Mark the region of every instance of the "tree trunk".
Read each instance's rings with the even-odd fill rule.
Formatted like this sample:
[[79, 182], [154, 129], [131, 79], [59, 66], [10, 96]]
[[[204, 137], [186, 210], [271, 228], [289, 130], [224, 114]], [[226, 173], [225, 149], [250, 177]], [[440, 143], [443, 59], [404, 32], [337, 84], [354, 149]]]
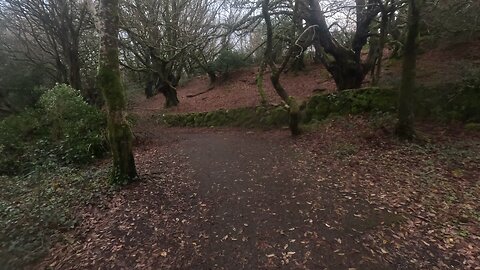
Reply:
[[297, 1], [296, 0], [293, 15], [294, 30], [295, 36], [299, 38], [290, 46], [295, 46], [294, 53], [293, 51], [294, 58], [291, 65], [291, 69], [295, 74], [300, 71], [304, 70], [306, 66], [304, 60], [306, 47], [302, 43], [303, 26], [303, 21], [299, 14], [300, 5], [302, 5], [301, 1]]
[[[177, 83], [177, 79], [172, 73], [168, 74], [162, 73], [163, 74], [158, 74], [158, 79], [157, 90], [163, 94], [165, 98], [166, 102], [165, 103], [165, 107], [168, 108], [176, 106], [180, 103], [179, 102], [176, 89]], [[166, 69], [163, 69], [163, 72], [167, 72]]]
[[345, 64], [343, 65], [339, 64], [330, 66], [327, 66], [327, 69], [331, 74], [336, 84], [338, 90], [356, 89], [361, 88], [363, 81], [365, 77], [365, 73], [361, 64], [353, 62], [349, 64]]
[[264, 87], [264, 75], [266, 67], [266, 63], [263, 60], [256, 78], [256, 82], [258, 91], [260, 98], [260, 103], [262, 106], [266, 106], [268, 103], [268, 102]]
[[88, 93], [85, 93], [82, 89], [81, 79], [80, 64], [79, 53], [77, 49], [69, 49], [68, 57], [69, 63], [69, 83], [72, 88], [82, 91], [83, 96], [88, 99]]
[[113, 165], [111, 178], [111, 182], [117, 184], [125, 184], [130, 182], [137, 178], [137, 174], [132, 149], [132, 133], [126, 117], [126, 102], [124, 90], [121, 80], [119, 65], [118, 36], [119, 23], [118, 8], [118, 0], [100, 0], [99, 12], [100, 22], [100, 53], [98, 73], [97, 75], [98, 85], [102, 92], [107, 106], [108, 137], [113, 158]]
[[[370, 26], [378, 13], [374, 7], [373, 0], [366, 1], [364, 0], [356, 0], [357, 14], [357, 28], [352, 43], [351, 48], [344, 47], [334, 38], [330, 32], [330, 28], [327, 23], [325, 15], [321, 8], [319, 0], [303, 0], [304, 4], [310, 8], [305, 13], [309, 15], [304, 18], [310, 26], [315, 26], [315, 34], [314, 44], [316, 51], [316, 56], [320, 59], [334, 79], [338, 90], [360, 88], [366, 75], [371, 68], [371, 61], [366, 61], [366, 63], [362, 63], [361, 55], [362, 49], [368, 41]], [[371, 59], [370, 55], [367, 59]]]
[[401, 139], [412, 140], [415, 138], [414, 122], [414, 94], [416, 70], [417, 38], [419, 31], [420, 12], [419, 10], [420, 0], [409, 0], [409, 9], [408, 32], [404, 50], [404, 58], [402, 70], [402, 78], [399, 99], [398, 121], [396, 129], [396, 133]]
[[299, 107], [296, 101], [293, 97], [289, 97], [288, 93], [286, 91], [283, 87], [280, 82], [280, 75], [287, 65], [289, 61], [294, 50], [295, 49], [291, 48], [290, 49], [280, 68], [277, 68], [274, 62], [273, 41], [273, 28], [269, 12], [269, 0], [262, 0], [262, 14], [264, 18], [267, 31], [267, 39], [265, 53], [265, 61], [270, 67], [272, 73], [271, 76], [271, 81], [276, 92], [288, 106], [290, 119], [289, 120], [290, 124], [289, 125], [291, 132], [293, 136], [298, 135], [302, 132], [299, 127], [300, 120], [300, 116]]
[[161, 90], [166, 100], [165, 107], [168, 108], [176, 106], [180, 103], [179, 102], [177, 95], [177, 92], [175, 88], [169, 84]]
[[292, 63], [291, 70], [295, 72], [303, 71], [305, 68], [306, 67], [304, 59], [304, 52], [300, 49], [294, 53], [295, 55], [294, 59]]
[[217, 76], [215, 71], [211, 70], [207, 70], [207, 74], [209, 78], [210, 83], [209, 84], [209, 89], [213, 89], [215, 86], [215, 84], [217, 80]]
[[154, 95], [154, 84], [153, 79], [150, 79], [147, 83], [145, 89], [145, 94], [147, 99], [152, 98]]
[[178, 83], [179, 78], [176, 78], [172, 70], [173, 63], [160, 58], [155, 53], [154, 49], [150, 47], [151, 51], [150, 53], [152, 61], [152, 66], [156, 82], [155, 86], [155, 90], [162, 93], [164, 96], [166, 101], [165, 103], [165, 107], [168, 108], [176, 106], [179, 104], [176, 88], [175, 88]]
[[372, 70], [372, 84], [373, 86], [377, 86], [379, 82], [381, 76], [383, 60], [385, 44], [386, 43], [387, 33], [388, 24], [390, 19], [390, 15], [385, 13], [382, 9], [382, 13], [380, 27], [380, 34], [377, 58], [375, 62], [376, 62], [373, 69]]

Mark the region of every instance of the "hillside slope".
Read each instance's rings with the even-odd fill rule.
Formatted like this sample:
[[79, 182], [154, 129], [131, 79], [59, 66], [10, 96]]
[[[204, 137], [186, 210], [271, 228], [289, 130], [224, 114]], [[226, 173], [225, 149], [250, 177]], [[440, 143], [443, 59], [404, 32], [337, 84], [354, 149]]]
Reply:
[[[161, 111], [182, 113], [187, 112], [200, 112], [243, 107], [251, 107], [259, 105], [260, 101], [256, 83], [256, 75], [259, 68], [253, 67], [232, 72], [227, 80], [217, 84], [215, 88], [203, 94], [198, 94], [206, 91], [209, 86], [208, 76], [201, 76], [193, 78], [184, 85], [178, 87], [178, 92], [180, 104], [177, 108], [164, 109], [164, 97], [160, 94], [148, 100], [142, 97], [134, 101], [132, 108], [135, 113], [147, 114]], [[417, 76], [419, 83], [431, 86], [461, 80], [463, 74], [473, 67], [480, 67], [480, 39], [479, 41], [459, 43], [441, 46], [420, 55], [418, 59], [418, 65]], [[289, 94], [302, 101], [318, 92], [330, 92], [335, 91], [334, 81], [324, 67], [320, 65], [309, 64], [305, 71], [295, 74], [291, 72], [282, 75], [281, 81]], [[383, 74], [381, 84], [391, 86], [398, 84], [400, 80], [401, 60], [385, 59]], [[269, 103], [277, 104], [281, 102], [274, 90], [269, 80], [268, 72], [264, 79], [265, 89]], [[366, 87], [370, 82], [368, 76], [365, 81]], [[195, 94], [195, 97], [188, 97]]]

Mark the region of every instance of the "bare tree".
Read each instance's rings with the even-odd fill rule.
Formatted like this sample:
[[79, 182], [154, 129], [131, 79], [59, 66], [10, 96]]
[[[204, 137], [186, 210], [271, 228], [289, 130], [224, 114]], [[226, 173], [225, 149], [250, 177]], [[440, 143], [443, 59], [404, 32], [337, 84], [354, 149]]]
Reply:
[[[357, 0], [349, 6], [349, 2], [341, 1], [344, 4], [331, 6], [329, 10], [323, 10], [318, 0], [301, 0], [304, 8], [302, 9], [303, 19], [308, 23], [306, 28], [310, 32], [311, 40], [321, 61], [333, 77], [339, 90], [341, 90], [361, 87], [364, 78], [373, 67], [378, 50], [370, 50], [369, 54], [365, 57], [362, 56], [362, 52], [370, 37], [376, 34], [372, 32], [372, 24], [382, 10], [387, 14], [395, 11], [397, 4], [392, 2], [389, 6], [379, 0]], [[353, 25], [349, 25], [350, 13], [344, 13], [343, 19], [347, 25], [342, 28], [340, 22], [336, 21], [329, 25], [327, 21], [327, 11], [335, 20], [335, 16], [342, 10], [355, 10], [355, 20]], [[338, 40], [338, 33], [336, 36], [334, 30], [340, 28], [350, 33], [344, 41]], [[311, 44], [307, 43], [301, 46], [307, 47]]]
[[7, 46], [12, 53], [21, 53], [25, 59], [35, 63], [48, 62], [55, 68], [57, 81], [66, 82], [76, 89], [82, 89], [80, 47], [82, 36], [85, 30], [91, 26], [85, 2], [80, 0], [5, 0], [1, 2], [0, 11], [0, 17], [4, 18], [6, 22], [6, 27], [12, 35], [16, 37], [19, 42], [20, 47]]
[[176, 91], [176, 86], [185, 69], [189, 66], [195, 65], [212, 74], [213, 81], [215, 76], [208, 67], [209, 58], [217, 54], [211, 53], [220, 37], [219, 31], [221, 27], [216, 16], [224, 5], [226, 1], [190, 0], [154, 0], [150, 1], [124, 0], [122, 4], [123, 21], [122, 32], [122, 43], [124, 55], [122, 63], [129, 69], [146, 73], [148, 92], [152, 93], [158, 89], [166, 96], [166, 107], [175, 106], [179, 103]]

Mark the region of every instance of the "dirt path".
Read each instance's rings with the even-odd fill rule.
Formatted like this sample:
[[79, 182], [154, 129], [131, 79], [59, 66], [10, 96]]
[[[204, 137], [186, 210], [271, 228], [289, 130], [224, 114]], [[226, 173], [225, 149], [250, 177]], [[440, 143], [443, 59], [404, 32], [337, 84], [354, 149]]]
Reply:
[[140, 134], [141, 145], [135, 150], [141, 181], [115, 193], [103, 208], [93, 207], [82, 213], [83, 223], [67, 245], [56, 247], [41, 265], [57, 269], [189, 269], [390, 269], [399, 267], [384, 260], [368, 246], [365, 233], [383, 223], [391, 215], [384, 211], [370, 207], [367, 203], [351, 194], [342, 194], [335, 186], [335, 180], [319, 173], [313, 160], [301, 151], [292, 147], [292, 141], [287, 132], [216, 131], [198, 130], [161, 130]]
[[[303, 156], [288, 145], [291, 139], [278, 137], [271, 140], [272, 136], [241, 132], [227, 132], [225, 133], [204, 133], [184, 136], [185, 141], [181, 145], [188, 157], [194, 172], [193, 176], [199, 183], [199, 195], [208, 207], [206, 214], [206, 222], [202, 223], [201, 230], [204, 235], [203, 261], [198, 267], [204, 269], [255, 269], [272, 268], [345, 269], [359, 267], [363, 269], [386, 269], [390, 267], [367, 251], [360, 243], [364, 224], [352, 220], [353, 215], [360, 215], [359, 210], [365, 210], [365, 206], [357, 201], [347, 205], [338, 200], [339, 195], [320, 184], [324, 180], [307, 168], [312, 164], [306, 164]], [[337, 211], [345, 211], [339, 215], [345, 218], [339, 220]]]
[[346, 118], [324, 124], [320, 130], [292, 139], [287, 130], [269, 131], [253, 131], [222, 129], [169, 129], [153, 125], [150, 121], [137, 124], [137, 144], [135, 152], [140, 181], [114, 192], [87, 208], [78, 209], [80, 225], [66, 237], [65, 242], [54, 247], [47, 258], [34, 269], [478, 269], [479, 254], [478, 209], [480, 149], [478, 134], [425, 127], [437, 143], [425, 147], [400, 143], [362, 118]]

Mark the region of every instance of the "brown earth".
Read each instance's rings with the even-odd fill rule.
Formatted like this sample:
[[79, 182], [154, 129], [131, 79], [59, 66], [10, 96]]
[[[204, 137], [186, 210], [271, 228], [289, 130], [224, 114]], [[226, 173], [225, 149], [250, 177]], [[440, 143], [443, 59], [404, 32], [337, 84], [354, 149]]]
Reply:
[[[195, 77], [182, 86], [178, 87], [178, 94], [180, 102], [180, 106], [166, 110], [169, 112], [182, 113], [186, 112], [211, 111], [221, 109], [229, 109], [243, 107], [253, 107], [259, 105], [260, 101], [256, 83], [257, 68], [246, 68], [241, 70], [236, 71], [230, 75], [229, 79], [218, 83], [212, 90], [194, 97], [186, 97], [204, 92], [210, 87], [208, 76], [203, 76]], [[327, 72], [322, 66], [316, 65], [309, 65], [306, 70], [297, 74], [291, 73], [284, 74], [282, 77], [282, 83], [289, 92], [289, 94], [303, 100], [311, 96], [313, 93], [321, 91], [333, 91], [335, 87]], [[134, 103], [133, 110], [137, 113], [150, 113], [155, 112], [162, 108], [165, 101], [163, 95], [159, 94], [150, 99], [146, 99], [142, 97]], [[264, 82], [268, 102], [273, 103], [279, 103], [282, 101], [275, 92], [268, 78], [270, 74], [266, 72]]]
[[[138, 114], [151, 114], [159, 111], [177, 113], [211, 111], [221, 109], [229, 109], [243, 107], [253, 107], [261, 104], [256, 84], [257, 68], [247, 68], [232, 73], [226, 81], [217, 84], [214, 89], [195, 97], [186, 97], [204, 92], [209, 88], [209, 81], [207, 76], [199, 76], [188, 81], [185, 85], [178, 87], [178, 94], [180, 103], [178, 107], [167, 109], [163, 108], [165, 102], [164, 97], [160, 94], [148, 100], [141, 96], [137, 96], [132, 105], [132, 109]], [[480, 66], [480, 41], [465, 42], [440, 46], [421, 54], [418, 59], [418, 66], [417, 75], [419, 84], [436, 85], [461, 80], [462, 76], [472, 68]], [[282, 75], [281, 81], [288, 93], [300, 100], [304, 100], [317, 93], [330, 92], [335, 91], [335, 84], [328, 72], [320, 65], [308, 64], [305, 71], [296, 73], [290, 72]], [[401, 60], [385, 59], [383, 74], [381, 85], [394, 86], [400, 84]], [[282, 101], [275, 92], [269, 80], [268, 72], [264, 79], [265, 90], [270, 103], [278, 104]], [[367, 76], [364, 85], [367, 87], [371, 81]], [[384, 55], [389, 56], [388, 51]]]

